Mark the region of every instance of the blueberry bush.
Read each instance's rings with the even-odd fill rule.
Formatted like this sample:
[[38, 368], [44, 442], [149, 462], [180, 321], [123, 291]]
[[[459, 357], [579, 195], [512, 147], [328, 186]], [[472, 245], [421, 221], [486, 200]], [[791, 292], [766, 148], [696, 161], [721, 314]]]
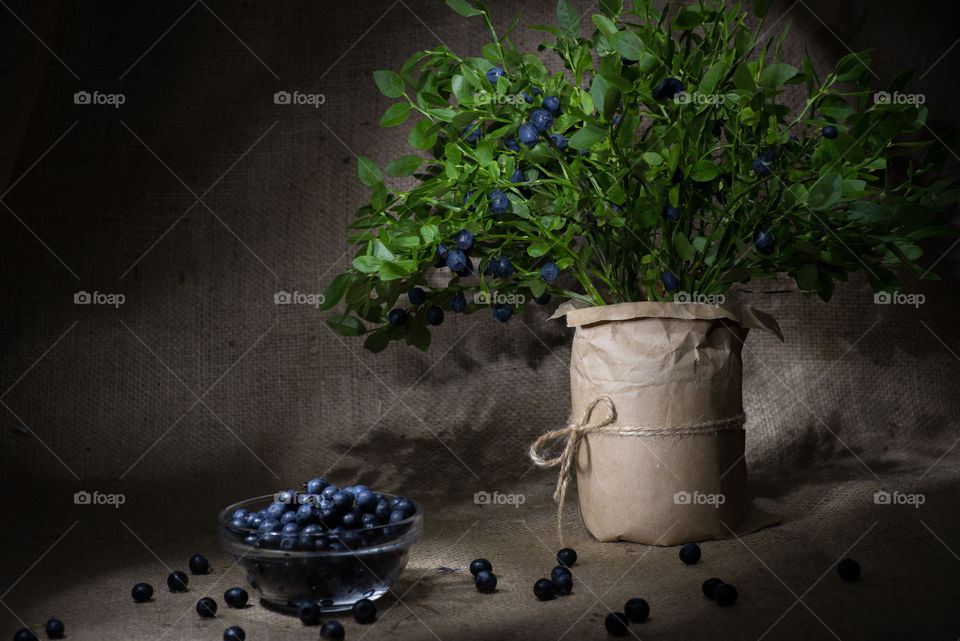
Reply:
[[[836, 282], [861, 269], [877, 291], [899, 288], [893, 268], [906, 267], [933, 279], [919, 263], [921, 240], [953, 233], [938, 216], [956, 204], [956, 181], [931, 177], [949, 150], [942, 144], [920, 139], [928, 112], [921, 104], [874, 100], [870, 51], [848, 54], [821, 77], [805, 52], [798, 67], [782, 60], [785, 35], [760, 41], [769, 0], [753, 2], [754, 21], [745, 9], [713, 0], [657, 12], [651, 0], [635, 0], [628, 12], [619, 0], [600, 0], [590, 22], [581, 19], [567, 0], [557, 2], [558, 26], [528, 26], [552, 37], [533, 52], [519, 52], [510, 39], [520, 17], [499, 35], [483, 2], [446, 1], [465, 18], [481, 20], [492, 37], [477, 57], [461, 58], [445, 47], [414, 53], [398, 71], [380, 70], [373, 75], [381, 93], [392, 100], [379, 125], [390, 128], [415, 120], [408, 134], [412, 151], [381, 168], [368, 157], [358, 158], [359, 179], [372, 190], [370, 201], [358, 210], [349, 242], [358, 248], [350, 270], [336, 277], [327, 289], [322, 310], [346, 301], [344, 311], [326, 319], [336, 333], [366, 336], [365, 347], [378, 352], [397, 339], [427, 350], [431, 326], [441, 323], [444, 310], [467, 314], [482, 310], [504, 323], [530, 303], [545, 303], [553, 297], [597, 305], [631, 301], [668, 301], [681, 291], [711, 295], [752, 279], [790, 275], [802, 292], [829, 300]], [[782, 95], [789, 90], [806, 97], [797, 109], [786, 106]], [[884, 88], [898, 93], [910, 79], [907, 71]], [[550, 74], [543, 61], [557, 55], [564, 69]]]

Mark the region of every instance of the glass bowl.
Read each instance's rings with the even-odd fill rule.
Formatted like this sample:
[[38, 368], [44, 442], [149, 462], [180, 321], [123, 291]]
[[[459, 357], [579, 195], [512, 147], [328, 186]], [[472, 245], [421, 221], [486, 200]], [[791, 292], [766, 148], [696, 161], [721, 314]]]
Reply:
[[[421, 538], [423, 524], [423, 508], [414, 500], [415, 513], [407, 519], [390, 524], [352, 529], [317, 527], [315, 531], [303, 532], [297, 536], [285, 536], [278, 532], [262, 533], [256, 529], [231, 526], [231, 517], [238, 508], [253, 512], [264, 509], [277, 499], [277, 495], [267, 495], [241, 501], [222, 510], [218, 516], [218, 522], [221, 546], [246, 570], [248, 582], [267, 604], [285, 610], [295, 610], [301, 602], [310, 601], [317, 603], [322, 611], [331, 612], [349, 609], [355, 602], [363, 598], [374, 600], [385, 594], [406, 567], [410, 547]], [[306, 493], [296, 492], [296, 501], [302, 503]], [[395, 495], [381, 494], [388, 502]]]

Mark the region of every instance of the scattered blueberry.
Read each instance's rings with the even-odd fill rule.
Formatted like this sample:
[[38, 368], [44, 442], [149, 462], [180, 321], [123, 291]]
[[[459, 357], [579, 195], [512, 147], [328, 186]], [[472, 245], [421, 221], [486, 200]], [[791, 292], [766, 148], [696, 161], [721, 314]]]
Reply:
[[549, 293], [545, 293], [540, 296], [533, 298], [533, 302], [539, 305], [544, 305], [550, 302], [551, 296]]
[[492, 214], [499, 215], [505, 213], [509, 207], [509, 201], [505, 193], [499, 189], [492, 189], [488, 195], [489, 208]]
[[667, 292], [671, 292], [675, 290], [679, 287], [679, 281], [675, 274], [670, 271], [665, 271], [661, 277], [661, 280]]
[[36, 635], [30, 630], [26, 628], [22, 628], [16, 633], [14, 637], [14, 641], [38, 641]]
[[716, 587], [713, 592], [713, 600], [719, 605], [725, 607], [730, 607], [736, 602], [738, 595], [737, 589], [733, 586], [725, 583], [717, 586]]
[[477, 573], [474, 580], [476, 589], [482, 593], [491, 593], [495, 590], [497, 583], [497, 577], [490, 570], [484, 570]]
[[852, 559], [848, 558], [840, 562], [837, 567], [837, 572], [842, 579], [849, 582], [856, 581], [859, 577], [861, 572], [861, 568], [858, 562]]
[[55, 618], [50, 618], [45, 624], [45, 631], [49, 639], [56, 639], [63, 638], [65, 630], [63, 622]]
[[573, 586], [572, 576], [569, 572], [559, 574], [555, 578], [551, 578], [551, 580], [554, 585], [558, 595], [567, 595], [571, 593]]
[[467, 252], [473, 247], [474, 239], [473, 235], [468, 229], [462, 229], [456, 234], [455, 239], [458, 248], [462, 251]]
[[555, 282], [559, 276], [559, 269], [556, 263], [551, 262], [542, 266], [541, 269], [540, 274], [543, 279], [548, 282]]
[[567, 566], [557, 565], [551, 572], [551, 579], [556, 583], [559, 576], [564, 575], [572, 575], [571, 570]]
[[196, 554], [189, 559], [189, 568], [192, 574], [197, 575], [207, 574], [211, 569], [208, 560], [201, 554]]
[[612, 636], [626, 636], [628, 629], [628, 621], [626, 615], [620, 612], [610, 613], [605, 617], [604, 624], [605, 630]]
[[494, 85], [496, 85], [498, 78], [505, 76], [505, 72], [501, 68], [497, 67], [493, 67], [488, 69], [486, 73], [486, 77], [487, 81]]
[[552, 126], [554, 118], [550, 112], [544, 109], [536, 109], [530, 116], [529, 122], [538, 132], [544, 132]]
[[539, 88], [535, 87], [531, 87], [531, 92], [529, 95], [525, 89], [522, 94], [526, 102], [532, 104], [533, 98], [544, 93]]
[[186, 592], [189, 581], [188, 576], [183, 572], [178, 570], [170, 574], [167, 579], [167, 583], [168, 587], [171, 592]]
[[500, 278], [509, 278], [514, 272], [514, 268], [510, 259], [506, 256], [501, 256], [494, 262], [494, 268], [496, 275]]
[[330, 639], [336, 641], [342, 641], [345, 637], [345, 631], [342, 625], [339, 621], [333, 620], [325, 623], [321, 626], [320, 635], [322, 639]]
[[763, 177], [769, 176], [772, 173], [769, 167], [762, 159], [755, 159], [752, 164], [752, 169], [756, 172], [758, 176]]
[[650, 610], [649, 605], [643, 598], [632, 598], [625, 603], [624, 612], [629, 621], [636, 623], [640, 623], [644, 621], [648, 618]]
[[559, 564], [567, 567], [571, 567], [576, 563], [578, 556], [575, 550], [571, 548], [563, 548], [557, 552], [556, 557]]
[[195, 608], [198, 615], [203, 618], [213, 618], [216, 616], [217, 608], [216, 602], [212, 598], [206, 597], [202, 597], [197, 603]]
[[375, 603], [369, 599], [365, 598], [353, 603], [352, 610], [353, 616], [358, 623], [363, 624], [371, 623], [376, 619], [377, 609]]
[[520, 152], [521, 150], [520, 146], [515, 137], [510, 134], [503, 139], [503, 143], [506, 148], [512, 151], [516, 152]]
[[688, 565], [696, 564], [700, 559], [702, 554], [699, 546], [695, 543], [687, 543], [680, 548], [679, 557], [682, 562]]
[[230, 626], [224, 632], [223, 641], [245, 641], [245, 631], [240, 626]]
[[655, 87], [652, 92], [652, 97], [658, 101], [665, 101], [673, 98], [683, 90], [683, 84], [679, 79], [670, 77], [664, 80]]
[[464, 296], [458, 294], [451, 297], [450, 304], [451, 311], [458, 313], [463, 312], [466, 307], [466, 300]]
[[134, 600], [135, 601], [140, 603], [149, 601], [152, 597], [154, 589], [150, 584], [143, 582], [136, 584], [131, 591], [131, 595]]
[[477, 558], [471, 562], [469, 568], [472, 575], [476, 577], [479, 572], [485, 571], [489, 572], [492, 571], [492, 565], [490, 561], [484, 558]]
[[534, 585], [533, 591], [537, 598], [543, 601], [552, 600], [556, 595], [556, 586], [551, 579], [541, 578]]
[[823, 127], [821, 132], [824, 138], [831, 139], [837, 138], [838, 134], [838, 130], [836, 126], [828, 125]]
[[408, 299], [410, 303], [414, 305], [418, 305], [424, 302], [425, 298], [425, 293], [423, 289], [419, 287], [414, 287], [408, 291]]
[[537, 129], [534, 125], [524, 122], [526, 123], [521, 124], [518, 130], [518, 138], [520, 142], [529, 147], [535, 146], [539, 139], [539, 134]]
[[553, 114], [557, 114], [559, 110], [560, 106], [560, 101], [558, 97], [554, 96], [549, 96], [544, 98], [541, 106], [545, 109]]
[[663, 214], [666, 219], [673, 221], [679, 220], [680, 216], [680, 210], [669, 203], [663, 210]]
[[315, 625], [319, 622], [320, 612], [320, 608], [315, 602], [305, 601], [300, 604], [297, 611], [298, 617], [304, 625]]
[[722, 580], [718, 578], [708, 578], [702, 585], [702, 591], [705, 596], [710, 600], [714, 600], [714, 595], [715, 589], [719, 586], [723, 584]]
[[555, 133], [550, 136], [550, 139], [557, 147], [561, 151], [566, 149], [568, 145], [568, 141], [566, 137], [561, 134]]
[[499, 322], [504, 323], [509, 320], [512, 314], [512, 305], [505, 303], [496, 305], [493, 309], [493, 317]]
[[775, 240], [773, 234], [769, 231], [765, 229], [759, 229], [755, 232], [754, 239], [754, 243], [758, 251], [763, 254], [771, 254], [774, 250]]
[[228, 606], [234, 608], [242, 608], [247, 604], [249, 596], [246, 590], [241, 587], [235, 587], [227, 590], [224, 594], [224, 599]]

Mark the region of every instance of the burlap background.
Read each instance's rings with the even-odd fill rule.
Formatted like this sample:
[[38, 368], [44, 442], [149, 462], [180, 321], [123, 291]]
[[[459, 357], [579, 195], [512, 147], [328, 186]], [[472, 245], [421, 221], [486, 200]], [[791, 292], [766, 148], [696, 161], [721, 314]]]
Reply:
[[[652, 603], [652, 620], [631, 630], [640, 638], [726, 638], [955, 639], [960, 540], [953, 523], [957, 500], [957, 254], [949, 253], [936, 265], [944, 283], [906, 282], [906, 291], [926, 294], [923, 307], [876, 306], [863, 278], [856, 278], [828, 305], [796, 295], [749, 295], [749, 301], [779, 318], [787, 343], [755, 331], [746, 343], [744, 388], [750, 470], [760, 505], [783, 516], [784, 524], [739, 540], [706, 543], [700, 566], [681, 567], [675, 549], [592, 542], [570, 508], [569, 540], [580, 552], [574, 595], [545, 605], [534, 601], [530, 586], [552, 568], [552, 472], [531, 471], [524, 448], [540, 433], [567, 419], [570, 332], [540, 310], [499, 326], [485, 314], [448, 318], [427, 355], [395, 345], [381, 355], [364, 354], [360, 340], [338, 339], [309, 306], [275, 306], [275, 291], [319, 292], [348, 263], [345, 226], [368, 193], [355, 177], [355, 153], [382, 164], [404, 152], [407, 127], [384, 131], [376, 125], [388, 102], [375, 91], [372, 70], [397, 67], [411, 51], [444, 42], [461, 55], [475, 55], [485, 36], [481, 27], [434, 2], [186, 2], [149, 5], [121, 2], [0, 2], [2, 239], [0, 466], [3, 482], [0, 572], [0, 636], [58, 615], [75, 639], [216, 639], [224, 625], [199, 621], [191, 606], [205, 590], [218, 595], [244, 578], [216, 545], [213, 513], [228, 502], [294, 484], [315, 474], [408, 493], [429, 509], [426, 533], [394, 595], [381, 600], [382, 620], [370, 629], [348, 624], [348, 638], [601, 638], [603, 614], [639, 594]], [[791, 59], [805, 42], [821, 69], [848, 50], [874, 46], [879, 86], [903, 66], [915, 66], [938, 136], [949, 130], [956, 103], [957, 34], [945, 3], [803, 1], [775, 3], [776, 29], [792, 27]], [[258, 607], [222, 617], [246, 627], [249, 639], [316, 637], [316, 631]], [[211, 556], [218, 573], [195, 581], [192, 595], [174, 596], [162, 589], [165, 575], [199, 549]], [[463, 574], [437, 575], [433, 567], [464, 565], [479, 554], [491, 558], [501, 579], [499, 595], [477, 595]], [[501, 28], [520, 10], [526, 23], [553, 23], [553, 2], [490, 2]], [[741, 589], [737, 607], [721, 611], [701, 597], [698, 585], [708, 576], [720, 576]], [[926, 495], [923, 507], [875, 505], [872, 494], [879, 488]], [[73, 505], [77, 490], [125, 494], [122, 508]], [[81, 90], [125, 94], [123, 107], [75, 105], [72, 94]], [[865, 566], [860, 585], [841, 584], [831, 566], [848, 553]], [[125, 294], [121, 308], [73, 305], [78, 290]], [[324, 93], [323, 107], [274, 105], [274, 91]], [[474, 505], [477, 491], [524, 494], [520, 508]], [[134, 607], [127, 593], [141, 579], [158, 587], [156, 604]], [[952, 246], [940, 241], [928, 250], [931, 264]], [[539, 35], [519, 31], [517, 41], [532, 49]]]

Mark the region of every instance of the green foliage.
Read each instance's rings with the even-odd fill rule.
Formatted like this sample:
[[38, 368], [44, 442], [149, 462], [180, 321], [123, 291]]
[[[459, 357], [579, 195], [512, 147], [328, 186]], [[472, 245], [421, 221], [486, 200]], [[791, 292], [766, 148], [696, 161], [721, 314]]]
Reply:
[[[634, 0], [628, 12], [620, 0], [601, 0], [591, 20], [582, 20], [568, 0], [557, 1], [557, 26], [528, 26], [553, 37], [539, 45], [540, 54], [517, 51], [507, 32], [498, 36], [483, 2], [446, 0], [464, 18], [480, 17], [492, 40], [473, 57], [460, 58], [445, 47], [415, 53], [396, 71], [376, 71], [373, 77], [384, 96], [397, 100], [387, 107], [380, 126], [408, 125], [411, 152], [382, 168], [365, 156], [358, 159], [358, 176], [371, 190], [370, 202], [358, 210], [350, 242], [357, 247], [352, 269], [336, 277], [325, 293], [324, 310], [344, 301], [344, 310], [327, 321], [341, 335], [367, 335], [365, 347], [378, 352], [397, 339], [426, 350], [431, 340], [425, 310], [434, 304], [449, 312], [452, 296], [465, 296], [467, 313], [490, 309], [472, 294], [496, 294], [509, 300], [515, 315], [541, 293], [595, 305], [644, 300], [673, 300], [660, 281], [667, 270], [677, 276], [681, 291], [716, 294], [754, 278], [792, 276], [802, 291], [829, 300], [837, 280], [864, 269], [876, 290], [898, 287], [892, 267], [910, 267], [922, 274], [920, 240], [953, 233], [937, 217], [956, 203], [956, 180], [926, 180], [945, 155], [943, 144], [915, 141], [928, 115], [922, 105], [874, 101], [869, 51], [849, 54], [821, 79], [805, 52], [799, 66], [779, 59], [783, 40], [757, 41], [770, 0], [746, 3], [760, 21], [752, 32], [741, 7], [710, 0], [658, 13], [651, 0]], [[546, 95], [558, 97], [561, 104], [552, 126], [533, 146], [509, 144]], [[438, 248], [454, 249], [456, 233], [465, 229], [473, 233], [472, 274], [455, 275], [438, 260]], [[799, 85], [808, 98], [796, 114], [777, 100], [790, 85]], [[664, 100], [658, 87], [667, 78], [679, 79], [684, 93]], [[490, 209], [493, 189], [504, 191], [510, 207], [499, 215]], [[386, 313], [397, 306], [410, 310], [402, 327], [389, 326]], [[515, 270], [504, 279], [488, 267], [505, 255]], [[761, 229], [776, 239], [770, 251], [760, 252], [753, 239]], [[550, 75], [540, 56], [559, 56], [566, 72]], [[427, 290], [426, 303], [409, 305], [406, 294], [415, 285]], [[561, 278], [547, 283], [539, 272], [547, 263], [556, 263]], [[911, 75], [902, 73], [886, 90], [901, 91]], [[840, 134], [831, 140], [820, 135], [824, 125], [836, 126]], [[486, 73], [495, 66], [506, 72], [491, 85]], [[669, 204], [679, 211], [678, 221], [662, 214]], [[564, 134], [569, 146], [562, 149], [551, 133]]]

